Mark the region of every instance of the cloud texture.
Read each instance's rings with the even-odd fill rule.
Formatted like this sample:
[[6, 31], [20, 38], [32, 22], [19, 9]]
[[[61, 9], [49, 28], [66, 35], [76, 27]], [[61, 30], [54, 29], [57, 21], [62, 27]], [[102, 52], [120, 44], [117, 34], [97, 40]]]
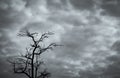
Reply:
[[[46, 40], [46, 44], [52, 42], [56, 42], [64, 45], [64, 47], [56, 48], [53, 52], [49, 52], [43, 55], [43, 57], [46, 61], [46, 65], [53, 75], [52, 77], [55, 78], [80, 78], [78, 77], [87, 78], [119, 78], [119, 74], [118, 73], [120, 72], [119, 67], [119, 38], [120, 31], [119, 22], [119, 0], [117, 3], [113, 0], [109, 1], [110, 0], [0, 0], [0, 54], [1, 52], [0, 59], [4, 61], [1, 61], [0, 64], [1, 65], [0, 69], [4, 70], [0, 72], [0, 76], [3, 78], [7, 78], [9, 77], [5, 76], [7, 74], [11, 76], [8, 71], [10, 71], [10, 68], [5, 69], [1, 69], [8, 65], [5, 60], [7, 57], [12, 56], [18, 54], [20, 52], [24, 53], [24, 49], [29, 45], [29, 40], [25, 38], [20, 38], [16, 35], [20, 31], [25, 29], [26, 28], [33, 32], [37, 32], [41, 34], [42, 33], [48, 31], [52, 31], [56, 34], [48, 39], [50, 40]], [[24, 43], [25, 45], [22, 44]]]

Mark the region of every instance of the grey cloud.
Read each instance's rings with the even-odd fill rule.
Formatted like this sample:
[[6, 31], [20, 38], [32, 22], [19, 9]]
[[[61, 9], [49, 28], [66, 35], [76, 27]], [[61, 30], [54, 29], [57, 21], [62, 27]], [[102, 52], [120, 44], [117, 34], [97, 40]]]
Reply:
[[[9, 31], [11, 34], [11, 31], [16, 31], [17, 29], [18, 28], [23, 26], [27, 19], [28, 18], [24, 11], [25, 7], [25, 4], [26, 2], [22, 0], [18, 1], [19, 0], [0, 0], [0, 31], [1, 35], [0, 38], [1, 52], [2, 52], [4, 48], [8, 48], [10, 46], [14, 46], [15, 43], [10, 40], [9, 35]], [[12, 36], [14, 34], [13, 32]], [[16, 34], [17, 36], [17, 33]]]
[[2, 31], [1, 30], [2, 36], [0, 38], [0, 51], [1, 55], [0, 56], [2, 56], [6, 54], [4, 51], [5, 47], [9, 46], [11, 44], [12, 45], [6, 34]]
[[10, 47], [15, 47], [16, 45], [15, 43], [11, 41], [8, 35], [9, 35], [8, 32], [11, 31], [15, 31], [16, 29], [16, 25], [18, 25], [24, 22], [24, 18], [25, 16], [23, 12], [22, 11], [24, 8], [24, 4], [26, 4], [22, 1], [14, 0], [0, 0], [0, 35], [1, 33], [0, 40], [0, 61], [1, 59], [0, 64], [0, 71], [1, 69], [0, 73], [0, 77], [5, 78], [11, 78], [9, 77], [15, 78], [12, 73], [9, 72], [12, 72], [8, 70], [10, 69], [8, 63], [6, 63], [7, 61], [6, 62], [6, 58], [9, 54], [11, 55], [17, 52], [18, 51], [13, 48]]
[[120, 41], [119, 40], [115, 42], [114, 42], [112, 46], [111, 45], [111, 49], [117, 51], [119, 54], [120, 50], [120, 47], [119, 49], [120, 45]]
[[[71, 65], [65, 62], [64, 63], [64, 59], [59, 60], [57, 59], [52, 59], [54, 60], [47, 59], [46, 64], [46, 65], [48, 68], [48, 70], [52, 72], [52, 77], [55, 78], [62, 78], [60, 77], [64, 78], [69, 77], [69, 78], [73, 78], [74, 77], [74, 73], [73, 74], [71, 70], [73, 70], [73, 72], [74, 72], [73, 67], [74, 69], [74, 65]], [[71, 68], [69, 69], [65, 68], [64, 66], [67, 66]]]
[[105, 59], [109, 61], [109, 64], [108, 65], [104, 67], [100, 67], [96, 64], [95, 64], [93, 69], [89, 68], [86, 70], [80, 70], [79, 75], [80, 73], [80, 77], [84, 78], [88, 77], [86, 78], [92, 78], [90, 77], [95, 78], [100, 78], [98, 77], [105, 78], [119, 78], [120, 77], [119, 72], [120, 74], [120, 67], [119, 69], [120, 60], [119, 62], [120, 56], [120, 54], [115, 54], [117, 55], [110, 56]]
[[91, 44], [89, 42], [89, 38], [95, 35], [93, 31], [91, 30], [93, 29], [87, 29], [86, 27], [82, 27], [85, 29], [83, 29], [79, 27], [74, 27], [73, 29], [69, 31], [68, 29], [67, 33], [64, 34], [61, 39], [62, 40], [61, 43], [65, 46], [62, 48], [62, 52], [57, 53], [58, 56], [62, 57], [66, 57], [74, 59], [80, 59], [80, 58], [84, 52], [84, 49], [86, 45]]
[[22, 17], [24, 16], [21, 16], [25, 14], [21, 14], [21, 12], [24, 7], [24, 1], [22, 4], [22, 1], [12, 0], [11, 1], [7, 0], [0, 0], [1, 5], [0, 8], [0, 26], [1, 28], [5, 28], [9, 27], [9, 28], [13, 26], [13, 24], [17, 23], [20, 24], [21, 22], [21, 17]]
[[[31, 7], [37, 6], [34, 4], [39, 4], [41, 2], [45, 0], [35, 0], [37, 1], [31, 0], [23, 0], [27, 3], [26, 4], [25, 6], [27, 7]], [[36, 8], [37, 8], [38, 7], [36, 7]]]
[[80, 18], [76, 19], [75, 16], [69, 15], [71, 16], [58, 17], [60, 16], [50, 17], [49, 16], [49, 20], [52, 21], [56, 22], [56, 23], [69, 24], [76, 26], [78, 26], [85, 25], [85, 24], [81, 22], [82, 21], [78, 19]]
[[54, 9], [55, 10], [67, 10], [68, 6], [67, 8], [68, 4], [69, 1], [68, 0], [47, 0], [47, 8], [51, 9], [50, 10]]
[[75, 9], [81, 10], [84, 9], [82, 10], [87, 9], [88, 10], [93, 8], [94, 6], [94, 1], [92, 0], [76, 0], [78, 1], [74, 0], [70, 0], [71, 4], [75, 7]]
[[[90, 70], [86, 69], [86, 71], [79, 72], [83, 74], [82, 78], [83, 77], [94, 78], [100, 77], [97, 75], [101, 75], [102, 68], [99, 68], [101, 64], [100, 65], [101, 61], [103, 64], [107, 60], [114, 63], [112, 68], [111, 70], [111, 66], [106, 69], [105, 72], [109, 72], [107, 71], [110, 70], [110, 71], [114, 69], [115, 65], [120, 65], [118, 64], [114, 64], [116, 63], [115, 62], [120, 62], [115, 58], [114, 62], [113, 57], [111, 57], [111, 59], [100, 60], [108, 54], [111, 54], [101, 50], [97, 51], [100, 49], [96, 48], [97, 52], [90, 56], [89, 53], [91, 52], [92, 54], [94, 47], [100, 47], [102, 46], [100, 45], [91, 45], [94, 44], [94, 40], [93, 42], [90, 41], [91, 37], [96, 37], [97, 35], [101, 35], [97, 38], [100, 38], [104, 34], [97, 34], [97, 32], [102, 30], [108, 27], [103, 26], [108, 25], [109, 21], [107, 21], [107, 25], [105, 19], [105, 24], [102, 25], [103, 20], [100, 19], [103, 17], [99, 16], [97, 17], [95, 13], [91, 11], [95, 4], [93, 0], [42, 0], [35, 0], [37, 1], [31, 0], [20, 0], [22, 1], [16, 0], [1, 0], [0, 3], [1, 3], [0, 8], [0, 28], [0, 32], [3, 36], [0, 36], [0, 43], [1, 53], [3, 56], [0, 55], [1, 59], [5, 59], [3, 57], [7, 56], [7, 54], [13, 54], [18, 51], [16, 46], [19, 44], [17, 41], [12, 41], [18, 38], [13, 34], [17, 34], [18, 30], [22, 30], [26, 27], [39, 32], [47, 31], [51, 29], [53, 26], [53, 30], [55, 30], [59, 33], [63, 32], [64, 31], [59, 30], [59, 28], [62, 28], [65, 32], [61, 34], [60, 38], [60, 43], [64, 45], [64, 46], [59, 49], [54, 50], [55, 58], [56, 59], [50, 59], [50, 61], [48, 57], [47, 65], [53, 75], [52, 77], [61, 78], [73, 78], [70, 73], [72, 70], [72, 74], [76, 71], [77, 71], [76, 67], [80, 67], [81, 66], [77, 66], [81, 60], [83, 65], [86, 65], [92, 62], [93, 63], [97, 65], [93, 70]], [[109, 12], [108, 8], [109, 9], [111, 9], [107, 6], [112, 6], [116, 7], [119, 5], [107, 4], [103, 4], [107, 2], [102, 2], [104, 3], [100, 6], [104, 9]], [[0, 72], [0, 76], [4, 78], [9, 78], [5, 75], [7, 74], [11, 77], [14, 78], [14, 77], [7, 73]], [[2, 69], [8, 65], [4, 63], [6, 62], [4, 61], [0, 62], [1, 66], [0, 69]], [[86, 10], [82, 15], [81, 12], [83, 10]], [[68, 69], [64, 68], [64, 66], [68, 66]], [[70, 8], [69, 4], [73, 7], [75, 8]], [[77, 61], [78, 64], [76, 64], [73, 62]], [[43, 12], [45, 10], [50, 12], [46, 13], [48, 12]], [[74, 64], [70, 64], [71, 60]], [[111, 29], [114, 28], [112, 24]], [[69, 62], [68, 64], [66, 61], [67, 59]], [[88, 12], [88, 15], [86, 15], [86, 12]], [[116, 48], [114, 49], [118, 50], [120, 49]], [[62, 59], [59, 62], [58, 59]], [[19, 77], [14, 75], [14, 76], [18, 78]], [[26, 24], [23, 26], [24, 22]], [[99, 26], [94, 26], [94, 25], [98, 25]], [[4, 52], [1, 51], [4, 49]], [[89, 50], [90, 51], [85, 51], [85, 50]], [[86, 57], [83, 56], [86, 54]], [[47, 17], [43, 17], [47, 15]], [[37, 18], [41, 18], [40, 20]], [[97, 44], [101, 43], [99, 42], [100, 43], [95, 43]], [[29, 10], [30, 12], [27, 12]], [[30, 17], [29, 14], [29, 13], [30, 13]], [[55, 25], [60, 25], [58, 26]], [[103, 41], [100, 39], [99, 40]], [[103, 43], [105, 42], [104, 40]], [[5, 43], [2, 42], [7, 42]]]
[[25, 28], [27, 28], [31, 30], [31, 29], [35, 31], [35, 30], [38, 31], [38, 29], [40, 33], [41, 32], [46, 31], [51, 28], [51, 25], [45, 22], [30, 22], [32, 23], [28, 23], [26, 26], [21, 29], [22, 30]]
[[[1, 69], [0, 73], [0, 77], [4, 78], [8, 78], [12, 77], [15, 78], [17, 76], [14, 76], [12, 70], [11, 72], [11, 68], [8, 67], [11, 65], [8, 64], [6, 60], [8, 59], [1, 57], [0, 58], [0, 71]], [[19, 77], [18, 76], [18, 78], [19, 78]]]
[[119, 9], [120, 5], [120, 1], [118, 0], [102, 0], [101, 8], [103, 8], [106, 12], [107, 14], [118, 17], [120, 16], [120, 7]]
[[108, 58], [109, 61], [111, 61], [111, 64], [106, 67], [102, 72], [104, 73], [102, 73], [103, 77], [103, 78], [107, 78], [105, 77], [110, 78], [119, 78], [120, 77], [119, 72], [120, 74], [120, 67], [119, 69], [120, 60], [119, 62], [120, 57], [119, 59], [120, 55], [119, 54]]
[[100, 76], [100, 73], [95, 71], [91, 71], [87, 70], [89, 71], [81, 71], [79, 72], [80, 76], [80, 77], [85, 78], [98, 78], [103, 76]]

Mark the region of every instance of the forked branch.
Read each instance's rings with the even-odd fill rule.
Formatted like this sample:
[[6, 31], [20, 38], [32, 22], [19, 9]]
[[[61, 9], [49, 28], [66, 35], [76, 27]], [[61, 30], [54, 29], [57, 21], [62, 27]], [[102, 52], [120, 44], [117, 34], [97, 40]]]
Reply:
[[21, 54], [21, 56], [14, 60], [17, 60], [15, 61], [10, 61], [10, 62], [13, 66], [14, 73], [23, 74], [24, 74], [29, 78], [46, 78], [50, 77], [51, 74], [46, 70], [43, 70], [45, 71], [39, 73], [39, 72], [41, 65], [43, 65], [44, 62], [39, 60], [42, 58], [41, 57], [40, 55], [48, 50], [52, 50], [56, 47], [58, 46], [62, 46], [63, 45], [59, 45], [55, 43], [52, 43], [45, 47], [41, 46], [41, 42], [42, 44], [43, 42], [46, 38], [49, 38], [49, 36], [55, 34], [51, 32], [48, 32], [44, 33], [40, 36], [41, 37], [37, 39], [36, 36], [37, 35], [39, 34], [37, 33], [30, 33], [27, 29], [26, 31], [18, 34], [19, 36], [26, 37], [30, 38], [33, 42], [29, 47], [31, 48], [28, 49], [27, 47], [26, 50], [25, 54]]

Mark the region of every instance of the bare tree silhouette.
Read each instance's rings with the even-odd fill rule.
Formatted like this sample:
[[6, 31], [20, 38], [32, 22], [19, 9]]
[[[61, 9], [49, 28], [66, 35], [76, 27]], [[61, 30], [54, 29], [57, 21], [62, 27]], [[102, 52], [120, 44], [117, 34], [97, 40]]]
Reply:
[[47, 78], [51, 76], [51, 73], [50, 73], [45, 69], [41, 71], [40, 70], [41, 65], [45, 64], [43, 63], [45, 62], [41, 60], [41, 54], [47, 51], [47, 50], [51, 50], [55, 47], [60, 46], [62, 46], [55, 43], [52, 43], [50, 44], [46, 47], [42, 47], [41, 43], [45, 43], [43, 41], [51, 35], [55, 34], [51, 32], [47, 32], [41, 35], [40, 38], [36, 39], [36, 38], [38, 34], [39, 33], [34, 32], [36, 33], [32, 33], [27, 30], [24, 32], [22, 32], [17, 35], [24, 37], [27, 37], [31, 39], [33, 43], [28, 47], [30, 48], [26, 48], [26, 52], [25, 54], [21, 54], [20, 56], [11, 61], [8, 61], [12, 64], [14, 73], [20, 74], [24, 74], [29, 78]]

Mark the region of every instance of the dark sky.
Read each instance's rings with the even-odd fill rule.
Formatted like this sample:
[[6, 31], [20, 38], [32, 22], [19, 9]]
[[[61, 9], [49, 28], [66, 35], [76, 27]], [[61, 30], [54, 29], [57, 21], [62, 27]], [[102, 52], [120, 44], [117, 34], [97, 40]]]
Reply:
[[41, 34], [47, 31], [51, 31], [55, 33], [55, 35], [54, 35], [44, 42], [47, 44], [51, 42], [56, 42], [64, 45], [64, 47], [58, 48], [57, 48], [51, 52], [51, 51], [44, 54], [44, 59], [46, 63], [46, 67], [50, 70], [52, 74], [52, 78], [120, 78], [120, 60], [119, 62], [120, 56], [120, 48], [119, 50], [120, 44], [120, 1], [118, 0], [0, 0], [0, 78], [18, 78], [25, 77], [22, 75], [14, 75], [9, 64], [6, 60], [10, 57], [21, 53], [25, 53], [25, 49], [30, 43], [29, 39], [25, 38], [21, 38], [17, 36], [18, 32], [27, 28], [33, 32], [37, 32]]

